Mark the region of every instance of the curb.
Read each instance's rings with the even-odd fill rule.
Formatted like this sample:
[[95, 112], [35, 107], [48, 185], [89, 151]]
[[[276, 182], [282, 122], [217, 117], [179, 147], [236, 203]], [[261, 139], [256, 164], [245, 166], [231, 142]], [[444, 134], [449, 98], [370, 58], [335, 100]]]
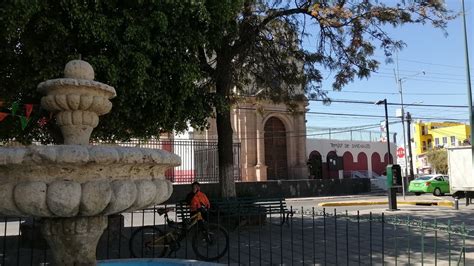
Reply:
[[[331, 202], [319, 203], [318, 206], [323, 207], [329, 207], [350, 206], [361, 206], [380, 205], [384, 205], [388, 204], [388, 201], [349, 201], [345, 202]], [[430, 206], [432, 206], [453, 207], [454, 203], [450, 201], [442, 201], [438, 202], [430, 201], [398, 201], [397, 204], [404, 205]]]
[[293, 198], [290, 197], [285, 199], [288, 201], [303, 201], [322, 200], [334, 199], [351, 198], [370, 197], [382, 196], [386, 196], [388, 194], [384, 193], [380, 194], [381, 193], [376, 193], [372, 194], [355, 194], [351, 195], [331, 196], [319, 196], [309, 197]]

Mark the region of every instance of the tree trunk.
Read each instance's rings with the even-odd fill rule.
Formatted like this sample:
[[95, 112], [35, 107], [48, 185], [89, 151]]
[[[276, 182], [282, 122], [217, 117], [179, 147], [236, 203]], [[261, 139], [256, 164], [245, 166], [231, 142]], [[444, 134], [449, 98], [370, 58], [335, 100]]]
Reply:
[[220, 190], [222, 198], [230, 198], [236, 196], [236, 192], [234, 178], [233, 151], [233, 133], [231, 123], [230, 109], [226, 111], [224, 109], [217, 113], [216, 121], [217, 127], [218, 137], [219, 171]]
[[216, 113], [216, 122], [218, 137], [218, 147], [219, 169], [220, 192], [222, 198], [231, 198], [236, 196], [236, 192], [234, 178], [233, 151], [233, 132], [231, 124], [231, 110], [230, 93], [233, 85], [232, 78], [232, 72], [231, 61], [229, 57], [225, 55], [217, 59], [216, 74], [216, 91], [219, 103], [217, 104]]

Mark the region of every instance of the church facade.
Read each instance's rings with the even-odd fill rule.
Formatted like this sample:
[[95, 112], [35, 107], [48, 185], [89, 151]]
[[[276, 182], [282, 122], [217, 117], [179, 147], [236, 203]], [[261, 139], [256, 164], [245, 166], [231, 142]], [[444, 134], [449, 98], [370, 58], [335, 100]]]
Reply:
[[[306, 146], [306, 111], [307, 101], [298, 101], [290, 112], [286, 104], [278, 104], [268, 101], [258, 100], [254, 97], [246, 97], [232, 108], [232, 124], [234, 135], [234, 142], [240, 143], [240, 168], [242, 181], [257, 181], [274, 180], [303, 179], [308, 177]], [[209, 129], [203, 132], [194, 132], [194, 139], [217, 140], [217, 132], [215, 120], [211, 119]]]

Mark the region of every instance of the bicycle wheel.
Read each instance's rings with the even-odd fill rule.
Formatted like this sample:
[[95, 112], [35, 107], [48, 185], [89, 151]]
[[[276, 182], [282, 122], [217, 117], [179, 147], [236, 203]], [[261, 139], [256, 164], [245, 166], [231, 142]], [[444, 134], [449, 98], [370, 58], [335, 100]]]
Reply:
[[163, 232], [159, 229], [153, 226], [144, 226], [134, 231], [129, 241], [129, 246], [130, 252], [133, 257], [143, 257], [145, 258], [162, 257], [165, 255], [168, 248], [168, 241]]
[[229, 244], [229, 237], [227, 231], [221, 226], [216, 224], [208, 223], [207, 226], [207, 230], [203, 228], [198, 228], [195, 233], [192, 240], [192, 247], [197, 257], [202, 260], [208, 261], [212, 261], [217, 260], [225, 255], [228, 250]]

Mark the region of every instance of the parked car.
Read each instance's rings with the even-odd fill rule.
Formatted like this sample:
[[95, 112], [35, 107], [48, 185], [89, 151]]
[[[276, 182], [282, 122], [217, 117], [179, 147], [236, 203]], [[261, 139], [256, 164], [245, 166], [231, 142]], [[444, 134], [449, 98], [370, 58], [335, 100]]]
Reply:
[[423, 175], [410, 182], [408, 190], [410, 192], [414, 192], [416, 196], [424, 193], [432, 193], [436, 196], [440, 196], [446, 193], [450, 193], [449, 181], [449, 177], [445, 175]]

